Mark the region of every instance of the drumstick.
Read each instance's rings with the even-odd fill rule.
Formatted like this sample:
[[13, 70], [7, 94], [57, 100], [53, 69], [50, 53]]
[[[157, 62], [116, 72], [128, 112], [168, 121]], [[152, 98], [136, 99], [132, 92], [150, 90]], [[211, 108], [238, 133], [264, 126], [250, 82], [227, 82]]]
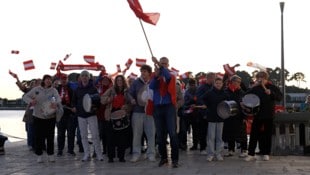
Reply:
[[260, 81], [261, 85], [265, 91], [266, 94], [270, 95], [271, 91], [270, 93], [270, 90], [266, 88], [265, 84], [262, 82], [264, 81]]

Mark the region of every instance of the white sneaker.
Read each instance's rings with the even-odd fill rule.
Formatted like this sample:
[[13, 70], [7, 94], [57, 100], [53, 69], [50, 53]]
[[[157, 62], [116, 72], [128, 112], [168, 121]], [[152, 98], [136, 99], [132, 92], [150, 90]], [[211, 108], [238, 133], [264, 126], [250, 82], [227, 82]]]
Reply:
[[247, 161], [252, 161], [256, 160], [255, 156], [248, 155], [244, 160]]
[[247, 157], [248, 153], [247, 155], [247, 151], [242, 151], [240, 155], [239, 154], [239, 158], [243, 158]]
[[216, 157], [217, 161], [223, 161], [224, 160], [222, 156], [223, 155], [217, 155]]
[[42, 156], [43, 155], [39, 155], [37, 158], [37, 163], [43, 163]]
[[54, 155], [48, 155], [48, 161], [51, 162], [55, 162], [55, 158]]
[[207, 151], [205, 150], [201, 150], [200, 153], [200, 155], [207, 155]]
[[98, 156], [97, 157], [98, 162], [99, 161], [103, 161], [104, 160], [102, 155]]
[[132, 156], [132, 159], [131, 157], [130, 162], [134, 162], [133, 163], [138, 161], [139, 160], [139, 156]]
[[263, 160], [265, 161], [269, 161], [270, 159], [269, 155], [263, 155]]
[[230, 157], [234, 155], [234, 152], [232, 151], [228, 151], [228, 153], [223, 156], [226, 157]]
[[210, 162], [213, 161], [214, 157], [212, 156], [207, 156], [206, 160]]

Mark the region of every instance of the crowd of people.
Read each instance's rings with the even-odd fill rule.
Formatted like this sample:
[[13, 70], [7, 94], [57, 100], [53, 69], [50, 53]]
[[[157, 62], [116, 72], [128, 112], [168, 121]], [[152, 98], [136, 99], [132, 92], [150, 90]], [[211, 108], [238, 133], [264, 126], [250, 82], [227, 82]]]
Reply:
[[[17, 80], [18, 87], [24, 92], [23, 99], [28, 105], [23, 119], [26, 125], [27, 137], [27, 145], [37, 156], [37, 163], [43, 162], [42, 153], [47, 152], [49, 162], [54, 162], [56, 154], [60, 159], [64, 154], [65, 144], [67, 140], [67, 154], [75, 157], [75, 141], [78, 146], [78, 151], [83, 154], [81, 161], [87, 162], [94, 158], [102, 162], [106, 153], [109, 163], [113, 163], [116, 157], [121, 162], [126, 162], [125, 157], [126, 150], [130, 150], [131, 155], [130, 162], [142, 161], [142, 153], [146, 153], [147, 160], [153, 162], [159, 157], [159, 167], [170, 163], [174, 169], [179, 166], [179, 150], [192, 151], [199, 150], [201, 155], [205, 155], [207, 161], [221, 161], [236, 154], [236, 149], [240, 147], [239, 157], [247, 161], [253, 161], [260, 157], [267, 162], [270, 158], [271, 150], [271, 141], [275, 104], [282, 99], [282, 94], [277, 86], [273, 85], [268, 79], [268, 73], [260, 70], [253, 78], [253, 84], [249, 87], [245, 87], [241, 78], [235, 74], [218, 77], [214, 72], [209, 72], [204, 80], [198, 82], [194, 77], [188, 77], [186, 82], [177, 78], [169, 69], [169, 60], [166, 56], [159, 59], [153, 57], [154, 71], [150, 65], [141, 65], [140, 70], [140, 76], [134, 79], [120, 74], [110, 78], [108, 73], [102, 72], [95, 78], [86, 70], [82, 71], [75, 82], [69, 82], [67, 75], [62, 73], [54, 76], [44, 75], [42, 79], [34, 79], [30, 86], [26, 86]], [[219, 104], [226, 101], [233, 101], [238, 111], [230, 117], [224, 119], [219, 113]], [[255, 95], [260, 101], [259, 110], [254, 112], [244, 103], [243, 98], [248, 94]], [[55, 127], [57, 127], [57, 154], [54, 153]], [[85, 107], [85, 95], [90, 96], [91, 102], [90, 107]], [[250, 133], [247, 129], [248, 120], [253, 121]], [[187, 141], [188, 133], [192, 134], [192, 144]], [[226, 143], [228, 151], [224, 152], [224, 144]], [[259, 153], [254, 152], [258, 144]], [[92, 144], [94, 152], [89, 148]], [[142, 149], [146, 144], [147, 150]]]

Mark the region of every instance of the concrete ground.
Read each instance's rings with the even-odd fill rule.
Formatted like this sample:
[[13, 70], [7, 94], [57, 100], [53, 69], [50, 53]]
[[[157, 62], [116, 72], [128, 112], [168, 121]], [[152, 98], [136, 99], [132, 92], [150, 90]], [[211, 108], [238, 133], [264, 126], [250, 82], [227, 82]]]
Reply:
[[65, 174], [82, 175], [88, 174], [115, 175], [164, 175], [162, 174], [177, 175], [206, 174], [219, 175], [225, 174], [234, 175], [272, 175], [276, 174], [303, 175], [310, 174], [310, 157], [304, 156], [271, 156], [269, 161], [265, 161], [259, 160], [250, 162], [246, 162], [237, 156], [226, 158], [222, 161], [206, 162], [206, 155], [200, 155], [199, 151], [180, 151], [179, 168], [172, 168], [170, 163], [166, 166], [158, 167], [158, 161], [154, 162], [150, 162], [147, 160], [141, 160], [135, 163], [130, 163], [130, 154], [126, 153], [126, 162], [124, 163], [120, 162], [116, 159], [114, 163], [108, 163], [106, 156], [103, 162], [98, 161], [94, 159], [88, 162], [80, 162], [83, 154], [79, 153], [74, 157], [65, 154], [63, 157], [56, 157], [56, 163], [48, 162], [45, 154], [43, 158], [44, 163], [36, 163], [36, 157], [33, 152], [29, 151], [26, 145], [26, 141], [21, 141], [19, 142], [7, 142], [5, 145], [5, 155], [0, 155], [0, 175], [7, 175], [21, 174], [42, 175], [57, 175]]

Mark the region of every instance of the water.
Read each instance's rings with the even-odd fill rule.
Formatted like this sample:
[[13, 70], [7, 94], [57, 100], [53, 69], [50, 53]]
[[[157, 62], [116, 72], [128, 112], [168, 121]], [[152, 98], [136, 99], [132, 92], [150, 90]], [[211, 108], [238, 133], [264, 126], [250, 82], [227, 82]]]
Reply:
[[14, 142], [24, 140], [22, 139], [26, 139], [26, 136], [27, 134], [25, 130], [25, 123], [22, 121], [24, 113], [24, 110], [0, 110], [0, 132], [4, 134], [3, 135], [7, 136], [10, 142]]

